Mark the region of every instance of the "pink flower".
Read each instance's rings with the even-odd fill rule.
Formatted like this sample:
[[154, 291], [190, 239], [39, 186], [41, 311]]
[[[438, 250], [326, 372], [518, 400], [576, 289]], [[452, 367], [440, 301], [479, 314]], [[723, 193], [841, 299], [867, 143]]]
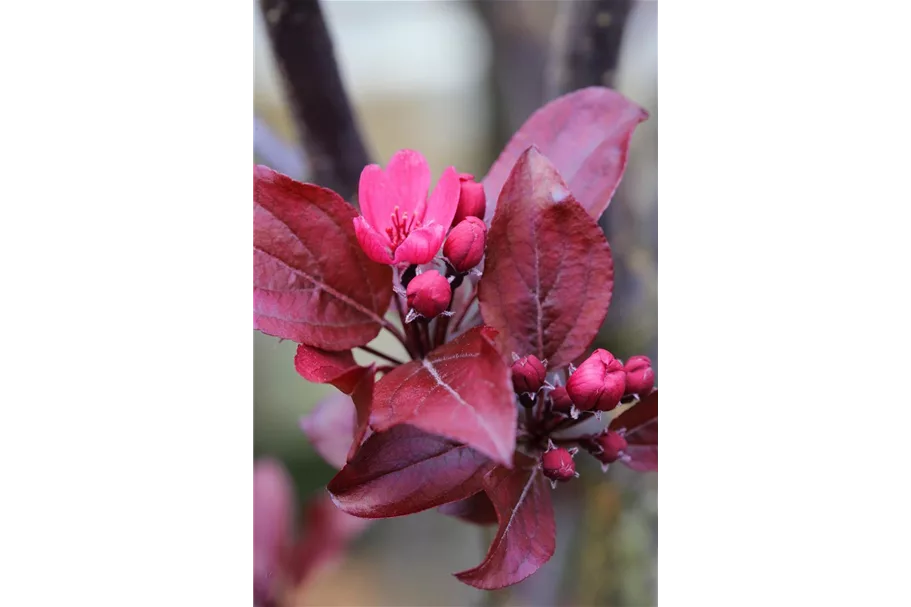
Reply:
[[369, 165], [362, 172], [359, 184], [359, 198], [362, 214], [353, 221], [358, 242], [370, 259], [379, 263], [391, 265], [422, 264], [430, 262], [442, 245], [458, 206], [460, 194], [460, 180], [453, 166], [445, 170], [432, 194], [428, 197], [431, 175], [426, 159], [417, 151], [401, 150], [394, 155], [384, 170], [377, 165]]

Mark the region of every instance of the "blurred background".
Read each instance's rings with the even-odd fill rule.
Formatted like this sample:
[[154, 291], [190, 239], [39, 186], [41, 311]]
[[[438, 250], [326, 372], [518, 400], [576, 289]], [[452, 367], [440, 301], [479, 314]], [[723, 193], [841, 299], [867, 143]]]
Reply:
[[[619, 191], [601, 221], [613, 249], [615, 261], [615, 297], [595, 347], [605, 347], [621, 358], [646, 353], [657, 367], [657, 1], [470, 0], [448, 1], [330, 0], [321, 3], [344, 86], [370, 158], [383, 165], [397, 149], [414, 148], [426, 155], [436, 178], [448, 164], [481, 178], [510, 136], [534, 110], [563, 92], [595, 84], [611, 86], [648, 110], [651, 116], [634, 134], [628, 167]], [[591, 458], [579, 458], [580, 482], [569, 483], [554, 493], [557, 516], [557, 553], [537, 574], [506, 592], [485, 593], [459, 583], [451, 574], [482, 562], [493, 533], [432, 512], [376, 522], [353, 543], [342, 561], [319, 572], [298, 594], [299, 605], [652, 605], [656, 603], [657, 473], [640, 475], [616, 465], [604, 476]], [[254, 456], [271, 455], [283, 461], [293, 477], [300, 503], [322, 492], [335, 471], [320, 459], [299, 430], [298, 420], [334, 388], [306, 383], [293, 369], [294, 344], [254, 332]], [[279, 2], [255, 2], [254, 160], [301, 180], [315, 172], [297, 141], [299, 132], [267, 26], [269, 13]], [[375, 345], [388, 352], [400, 352], [381, 338]]]

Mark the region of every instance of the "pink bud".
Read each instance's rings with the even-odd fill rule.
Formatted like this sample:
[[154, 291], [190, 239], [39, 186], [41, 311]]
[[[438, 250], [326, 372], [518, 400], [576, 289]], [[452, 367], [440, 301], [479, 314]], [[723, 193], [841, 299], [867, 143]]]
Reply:
[[474, 181], [474, 176], [470, 174], [464, 173], [459, 175], [460, 183], [460, 196], [455, 216], [452, 225], [456, 225], [468, 217], [472, 216], [483, 219], [486, 211], [486, 199], [483, 185]]
[[624, 366], [626, 374], [626, 394], [633, 394], [648, 395], [654, 386], [655, 378], [650, 359], [647, 356], [639, 355], [629, 358]]
[[620, 453], [627, 448], [628, 444], [624, 437], [614, 431], [608, 430], [594, 439], [595, 444], [602, 449], [601, 453], [593, 453], [594, 457], [606, 465], [612, 463], [619, 459]]
[[435, 317], [447, 309], [451, 298], [451, 288], [448, 280], [435, 270], [429, 270], [418, 275], [409, 282], [406, 293], [407, 303], [409, 307], [422, 316], [428, 319]]
[[544, 475], [548, 478], [555, 481], [567, 481], [575, 476], [575, 463], [569, 451], [563, 448], [555, 448], [549, 450], [542, 455], [542, 466]]
[[615, 408], [624, 394], [626, 383], [626, 375], [620, 362], [609, 352], [603, 349], [596, 349], [578, 368], [570, 377], [566, 386], [567, 392], [578, 409], [583, 410], [609, 411]]
[[530, 355], [516, 360], [513, 364], [511, 369], [514, 389], [516, 393], [536, 393], [541, 387], [545, 381], [546, 377], [546, 369], [544, 364], [535, 355]]
[[458, 272], [466, 272], [477, 265], [481, 260], [484, 254], [487, 227], [482, 220], [476, 217], [470, 216], [453, 227], [444, 243], [443, 251], [444, 255]]
[[552, 410], [565, 415], [570, 415], [573, 406], [573, 402], [564, 386], [558, 386], [550, 393], [553, 403]]

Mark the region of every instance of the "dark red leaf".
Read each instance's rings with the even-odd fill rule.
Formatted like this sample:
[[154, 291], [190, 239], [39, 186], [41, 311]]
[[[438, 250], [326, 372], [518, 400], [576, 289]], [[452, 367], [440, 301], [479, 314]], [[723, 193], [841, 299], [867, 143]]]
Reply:
[[254, 168], [254, 326], [261, 332], [328, 350], [345, 350], [368, 343], [378, 334], [392, 295], [391, 268], [368, 259], [358, 244], [352, 222], [358, 213], [333, 191], [310, 184], [303, 184], [263, 166]]
[[492, 342], [495, 332], [485, 327], [478, 327], [467, 332], [431, 352], [424, 360], [411, 362], [396, 368], [377, 383], [370, 425], [379, 433], [404, 423], [465, 443], [504, 465], [511, 466], [516, 439], [517, 412], [508, 368]]
[[294, 547], [292, 556], [291, 573], [293, 582], [299, 585], [308, 577], [323, 567], [328, 566], [342, 555], [348, 543], [364, 530], [371, 521], [349, 515], [336, 508], [327, 496], [323, 495], [308, 504], [303, 514], [301, 538]]
[[598, 224], [574, 199], [554, 166], [534, 148], [530, 148], [518, 161], [504, 188], [489, 233], [485, 270], [479, 286], [481, 313], [486, 323], [499, 331], [498, 342], [505, 353], [532, 354], [548, 361], [548, 369], [563, 367], [584, 352], [593, 340], [606, 315], [611, 298], [613, 285], [613, 264], [609, 246]]
[[527, 148], [534, 145], [551, 160], [561, 173], [581, 205], [597, 220], [607, 207], [620, 181], [626, 166], [630, 140], [637, 125], [648, 118], [647, 112], [615, 91], [601, 87], [590, 87], [562, 96], [539, 109], [526, 121], [509, 142], [483, 181], [487, 200], [486, 222], [493, 217], [500, 193], [515, 163]]
[[611, 421], [609, 428], [616, 431], [625, 430], [624, 437], [629, 445], [624, 451], [630, 458], [629, 462], [621, 458], [623, 463], [634, 470], [641, 471], [658, 471], [658, 392], [656, 388], [654, 391]]
[[467, 522], [483, 525], [493, 524], [497, 523], [497, 517], [495, 508], [486, 493], [482, 491], [472, 496], [465, 499], [440, 506], [438, 509], [441, 513], [459, 518]]
[[354, 432], [354, 442], [350, 443], [349, 460], [365, 437], [368, 427], [372, 404], [375, 379], [376, 366], [362, 367], [357, 365], [350, 350], [337, 352], [331, 352], [300, 344], [295, 357], [295, 369], [307, 380], [319, 383], [330, 383], [343, 392], [351, 396], [357, 412], [357, 420]]
[[349, 452], [352, 448], [354, 436], [357, 426], [355, 405], [349, 396], [337, 392], [319, 402], [309, 414], [301, 418], [300, 427], [314, 448], [325, 461], [337, 469], [341, 469], [345, 465]]
[[478, 567], [455, 574], [460, 581], [479, 588], [491, 590], [518, 583], [532, 574], [551, 558], [555, 549], [555, 523], [549, 484], [543, 475], [537, 461], [521, 453], [515, 453], [515, 467], [512, 471], [499, 466], [484, 477], [484, 490], [492, 502], [498, 517], [499, 529], [485, 559]]
[[489, 459], [469, 447], [407, 425], [399, 425], [385, 432], [372, 435], [360, 448], [353, 459], [329, 482], [328, 489], [333, 500], [340, 509], [352, 515], [365, 518], [385, 518], [411, 514], [468, 497], [480, 491], [482, 478], [494, 465]]

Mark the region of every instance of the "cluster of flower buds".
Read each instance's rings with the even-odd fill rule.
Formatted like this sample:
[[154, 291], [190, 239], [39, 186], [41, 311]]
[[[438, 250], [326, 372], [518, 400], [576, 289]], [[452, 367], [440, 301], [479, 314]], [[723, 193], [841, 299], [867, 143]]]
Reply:
[[473, 175], [464, 173], [459, 175], [460, 191], [458, 204], [449, 234], [443, 246], [443, 254], [453, 270], [459, 274], [465, 274], [477, 266], [483, 258], [486, 243], [487, 227], [483, 220], [486, 210], [486, 198], [483, 185], [474, 181]]
[[[435, 270], [428, 270], [407, 280], [406, 298], [409, 308], [408, 321], [421, 317], [428, 320], [446, 312], [451, 300], [453, 287], [461, 283], [462, 277], [478, 265], [484, 257], [486, 241], [487, 227], [483, 220], [486, 209], [486, 201], [483, 185], [475, 182], [472, 175], [461, 173], [459, 200], [452, 226], [443, 244], [443, 254], [455, 276], [445, 277]], [[453, 280], [459, 281], [453, 285]], [[412, 273], [415, 266], [411, 266]]]
[[[548, 432], [570, 427], [575, 423], [566, 421], [567, 417], [577, 420], [583, 412], [600, 416], [602, 412], [614, 410], [621, 402], [626, 403], [650, 393], [654, 387], [655, 378], [650, 359], [645, 356], [633, 356], [624, 363], [604, 349], [597, 349], [577, 368], [570, 367], [570, 374], [566, 385], [551, 386], [545, 382], [546, 366], [533, 356], [516, 358], [512, 368], [513, 383], [521, 403], [528, 407], [534, 404], [533, 395], [543, 387], [548, 386], [546, 404], [551, 416], [544, 426]], [[622, 431], [605, 429], [596, 434], [579, 438], [578, 443], [601, 464], [603, 470], [607, 470], [609, 465], [624, 458], [628, 443]], [[573, 459], [577, 449], [567, 449], [555, 446], [551, 439], [541, 461], [543, 474], [555, 485], [559, 481], [566, 481], [577, 476]]]

